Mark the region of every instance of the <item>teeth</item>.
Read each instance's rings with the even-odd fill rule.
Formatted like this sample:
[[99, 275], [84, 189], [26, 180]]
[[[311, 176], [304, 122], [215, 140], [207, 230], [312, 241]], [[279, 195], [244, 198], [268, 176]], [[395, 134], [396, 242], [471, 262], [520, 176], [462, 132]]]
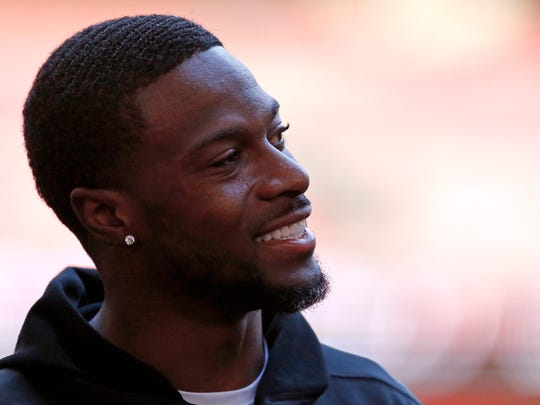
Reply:
[[258, 242], [274, 240], [285, 240], [300, 239], [304, 235], [306, 228], [306, 220], [300, 220], [302, 221], [286, 226], [284, 226], [266, 234], [260, 236], [254, 239]]

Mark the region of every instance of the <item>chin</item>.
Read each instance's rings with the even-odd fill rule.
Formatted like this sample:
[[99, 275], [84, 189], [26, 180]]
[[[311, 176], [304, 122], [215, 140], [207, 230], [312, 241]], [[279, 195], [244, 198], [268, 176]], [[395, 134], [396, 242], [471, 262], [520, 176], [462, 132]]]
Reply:
[[328, 280], [324, 273], [319, 272], [315, 275], [313, 275], [307, 280], [304, 279], [302, 283], [296, 285], [276, 287], [272, 291], [268, 291], [260, 297], [265, 299], [261, 303], [261, 309], [266, 311], [291, 313], [301, 311], [310, 307], [322, 301], [327, 295], [330, 289]]

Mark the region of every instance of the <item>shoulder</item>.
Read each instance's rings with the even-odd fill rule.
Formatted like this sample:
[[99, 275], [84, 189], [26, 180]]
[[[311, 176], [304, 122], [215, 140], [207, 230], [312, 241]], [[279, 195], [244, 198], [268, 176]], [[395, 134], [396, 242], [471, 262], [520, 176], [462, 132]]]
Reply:
[[396, 382], [380, 365], [370, 359], [339, 350], [335, 348], [322, 344], [321, 347], [329, 373], [336, 376], [347, 377], [354, 377], [373, 378], [392, 383]]
[[5, 405], [53, 405], [53, 403], [49, 402], [41, 397], [38, 392], [25, 377], [25, 376], [17, 371], [10, 369], [0, 369], [0, 404]]
[[377, 363], [369, 359], [339, 350], [325, 345], [321, 346], [330, 379], [329, 394], [339, 397], [344, 396], [347, 401], [338, 403], [349, 403], [353, 398], [359, 401], [353, 403], [361, 403], [365, 401], [369, 403], [404, 405], [416, 405], [420, 403], [408, 389], [394, 378]]

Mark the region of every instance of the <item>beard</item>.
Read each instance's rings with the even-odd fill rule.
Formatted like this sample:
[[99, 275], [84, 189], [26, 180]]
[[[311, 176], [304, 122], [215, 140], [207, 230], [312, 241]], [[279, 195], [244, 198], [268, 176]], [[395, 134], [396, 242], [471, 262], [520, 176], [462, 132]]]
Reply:
[[[161, 252], [155, 263], [160, 269], [155, 268], [164, 278], [164, 283], [170, 291], [172, 284], [177, 292], [197, 300], [211, 303], [224, 312], [236, 314], [262, 309], [263, 311], [292, 313], [306, 309], [323, 300], [329, 291], [331, 285], [314, 255], [306, 259], [304, 265], [316, 270], [310, 272], [308, 277], [300, 277], [293, 282], [282, 283], [268, 279], [256, 264], [236, 259], [229, 253], [210, 243], [187, 238], [182, 243], [161, 245], [157, 251]], [[169, 243], [172, 239], [165, 238]]]
[[302, 279], [293, 284], [280, 284], [266, 280], [255, 264], [236, 262], [230, 258], [220, 257], [213, 248], [204, 253], [185, 257], [174, 263], [174, 270], [170, 274], [173, 282], [180, 287], [182, 293], [195, 299], [213, 303], [226, 312], [235, 313], [242, 313], [262, 309], [263, 311], [292, 313], [306, 309], [323, 300], [329, 291], [329, 281], [321, 270], [318, 261], [312, 256], [312, 266], [316, 266], [319, 270], [316, 274], [307, 279]]

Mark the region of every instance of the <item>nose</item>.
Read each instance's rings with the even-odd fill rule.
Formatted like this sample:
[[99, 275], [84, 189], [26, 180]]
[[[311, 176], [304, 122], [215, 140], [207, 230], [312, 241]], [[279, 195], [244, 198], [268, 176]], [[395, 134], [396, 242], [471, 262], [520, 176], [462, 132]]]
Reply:
[[259, 197], [264, 200], [271, 200], [280, 196], [289, 196], [294, 197], [303, 193], [309, 188], [309, 176], [305, 170], [288, 151], [279, 151], [275, 149], [264, 160], [261, 170], [260, 179], [257, 185], [257, 193]]

